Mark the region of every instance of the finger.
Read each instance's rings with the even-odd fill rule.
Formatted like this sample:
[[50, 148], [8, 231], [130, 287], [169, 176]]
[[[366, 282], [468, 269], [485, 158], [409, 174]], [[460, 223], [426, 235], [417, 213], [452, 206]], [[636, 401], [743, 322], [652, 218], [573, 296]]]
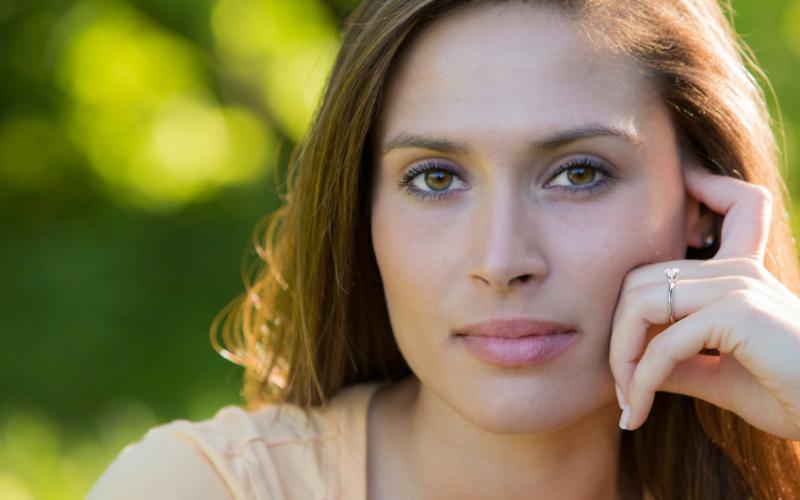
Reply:
[[727, 408], [727, 404], [721, 395], [719, 382], [720, 374], [721, 356], [697, 354], [676, 364], [667, 378], [660, 387], [660, 391], [682, 394], [707, 401], [719, 407]]
[[762, 279], [766, 273], [763, 265], [750, 258], [728, 258], [726, 259], [694, 260], [679, 260], [659, 262], [641, 266], [630, 271], [626, 276], [624, 280], [621, 293], [624, 293], [626, 289], [630, 289], [661, 281], [666, 283], [665, 268], [679, 268], [679, 279], [693, 279], [712, 278], [727, 275], [740, 275], [755, 279]]
[[712, 174], [704, 169], [688, 168], [684, 170], [687, 191], [714, 211], [724, 216], [721, 234], [720, 248], [714, 258], [743, 257], [751, 257], [763, 263], [771, 217], [772, 201], [770, 192], [762, 186], [726, 176]]
[[724, 353], [719, 356], [695, 355], [676, 364], [667, 378], [657, 390], [661, 391], [682, 394], [700, 399], [737, 414], [756, 427], [787, 439], [797, 440], [797, 433], [790, 430], [797, 427], [790, 422], [776, 421], [773, 416], [783, 414], [782, 405], [743, 364], [733, 356]]
[[[650, 342], [637, 366], [628, 388], [627, 401], [629, 405], [629, 416], [627, 428], [631, 430], [636, 428], [644, 422], [649, 414], [656, 391], [660, 390], [677, 365], [682, 362], [694, 357], [702, 348], [717, 348], [724, 352], [733, 352], [743, 341], [738, 330], [719, 323], [719, 319], [728, 306], [722, 300], [672, 325]], [[714, 377], [693, 379], [695, 395], [709, 397], [710, 401], [724, 407], [723, 398], [720, 392], [719, 382]], [[713, 361], [699, 366], [697, 361], [688, 369], [697, 372], [713, 370]]]
[[685, 395], [703, 400], [722, 408], [729, 409], [726, 401], [722, 395], [720, 380], [720, 356], [696, 354], [687, 359], [677, 362], [661, 385], [642, 397], [634, 398], [632, 393], [629, 403], [629, 415], [626, 422], [621, 422], [621, 426], [627, 430], [634, 430], [643, 424], [649, 416], [655, 397], [655, 392], [660, 391]]
[[735, 391], [737, 396], [743, 396], [749, 399], [742, 388], [759, 387], [759, 381], [735, 357], [723, 352], [720, 356], [708, 355], [696, 355], [678, 363], [660, 387], [660, 391], [682, 394], [704, 400], [722, 408], [732, 411], [736, 411], [736, 401], [730, 397], [732, 387], [736, 387]]
[[[616, 320], [612, 327], [609, 352], [609, 362], [615, 379], [627, 399], [630, 384], [637, 366], [647, 344], [647, 330], [651, 325], [669, 324], [668, 285], [666, 281], [630, 289], [620, 298]], [[673, 318], [677, 321], [715, 303], [728, 294], [735, 290], [752, 288], [756, 286], [753, 279], [743, 276], [734, 275], [702, 279], [682, 279], [677, 282], [673, 292]]]
[[[727, 259], [693, 260], [683, 260], [667, 261], [644, 265], [628, 272], [622, 285], [619, 297], [623, 297], [630, 290], [661, 281], [665, 281], [665, 269], [670, 268], [679, 268], [679, 280], [692, 279], [713, 278], [727, 275], [732, 276], [740, 276], [750, 278], [754, 280], [767, 280], [779, 287], [783, 287], [761, 263], [751, 258], [729, 258]], [[623, 309], [618, 305], [614, 311], [612, 324], [616, 324]]]

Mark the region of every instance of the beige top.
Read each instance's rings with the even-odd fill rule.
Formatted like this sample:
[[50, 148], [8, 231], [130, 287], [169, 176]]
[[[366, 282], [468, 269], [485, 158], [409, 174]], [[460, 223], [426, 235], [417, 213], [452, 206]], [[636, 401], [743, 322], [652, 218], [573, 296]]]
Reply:
[[[139, 441], [126, 447], [106, 470], [87, 495], [88, 500], [111, 499], [187, 499], [351, 500], [366, 500], [367, 418], [369, 402], [381, 383], [354, 385], [342, 390], [323, 407], [313, 409], [307, 414], [296, 405], [268, 405], [251, 413], [235, 405], [222, 407], [213, 418], [199, 422], [179, 420], [153, 428]], [[645, 500], [653, 498], [645, 492]]]
[[311, 499], [366, 499], [366, 427], [369, 401], [381, 384], [371, 383], [346, 387], [325, 406], [312, 409], [308, 415], [299, 407], [292, 405], [268, 405], [251, 413], [233, 404], [220, 409], [213, 418], [200, 422], [179, 420], [151, 429], [140, 441], [126, 447], [103, 474], [88, 494], [87, 499], [268, 499], [272, 500]]

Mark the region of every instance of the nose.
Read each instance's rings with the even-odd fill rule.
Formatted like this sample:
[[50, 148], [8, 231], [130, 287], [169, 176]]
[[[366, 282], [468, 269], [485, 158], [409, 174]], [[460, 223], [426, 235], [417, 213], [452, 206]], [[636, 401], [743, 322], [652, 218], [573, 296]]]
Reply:
[[530, 282], [543, 280], [549, 270], [542, 248], [542, 236], [536, 230], [536, 218], [531, 206], [527, 206], [524, 196], [510, 194], [514, 188], [509, 188], [504, 195], [499, 195], [478, 208], [479, 212], [471, 239], [473, 260], [469, 273], [471, 278], [478, 286], [499, 291], [509, 291]]

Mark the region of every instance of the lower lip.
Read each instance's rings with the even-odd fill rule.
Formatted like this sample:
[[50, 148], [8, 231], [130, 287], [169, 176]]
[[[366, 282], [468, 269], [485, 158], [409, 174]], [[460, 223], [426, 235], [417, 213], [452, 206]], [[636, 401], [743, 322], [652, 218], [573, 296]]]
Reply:
[[559, 334], [528, 336], [517, 338], [463, 335], [459, 337], [469, 352], [477, 358], [491, 364], [508, 367], [540, 364], [557, 357], [571, 346], [577, 339], [577, 332], [568, 332]]

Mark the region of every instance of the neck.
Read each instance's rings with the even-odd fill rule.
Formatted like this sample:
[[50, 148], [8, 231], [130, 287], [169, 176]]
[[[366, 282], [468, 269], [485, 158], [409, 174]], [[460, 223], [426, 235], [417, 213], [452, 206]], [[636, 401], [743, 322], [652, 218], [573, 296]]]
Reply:
[[[371, 489], [371, 498], [469, 498], [604, 499], [618, 499], [617, 481], [620, 434], [617, 426], [618, 410], [614, 404], [603, 407], [575, 423], [543, 434], [531, 435], [491, 433], [475, 426], [413, 378], [395, 386], [394, 393], [385, 395], [383, 409], [375, 413], [395, 430], [379, 440], [378, 446], [387, 450], [371, 461], [371, 472], [385, 470], [383, 487]], [[387, 494], [391, 491], [398, 493], [396, 486], [402, 485], [402, 495]], [[380, 467], [379, 460], [388, 467]]]

